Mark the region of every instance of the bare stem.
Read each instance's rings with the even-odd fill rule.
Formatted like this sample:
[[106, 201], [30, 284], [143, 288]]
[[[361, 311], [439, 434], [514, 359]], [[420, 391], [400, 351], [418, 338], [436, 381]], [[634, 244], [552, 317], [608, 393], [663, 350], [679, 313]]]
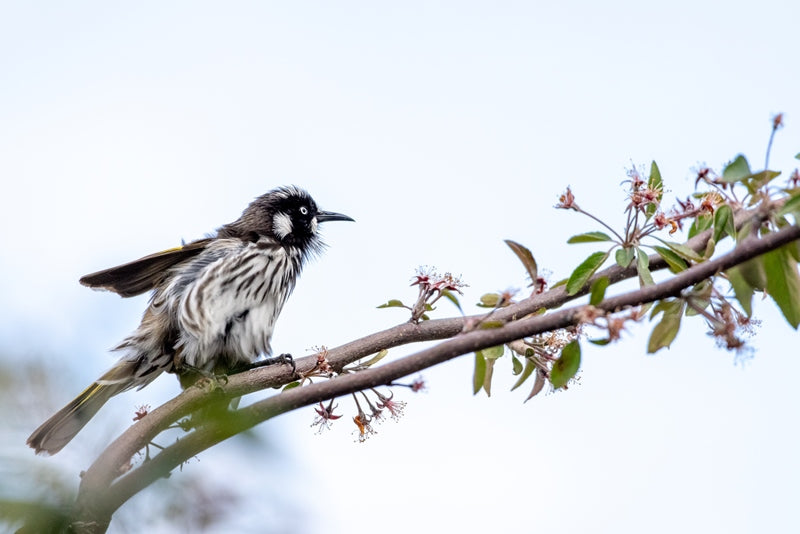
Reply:
[[592, 219], [600, 224], [613, 233], [618, 240], [619, 240], [620, 244], [625, 244], [625, 241], [620, 234], [616, 232], [613, 228], [597, 217], [590, 213], [575, 205], [575, 210]]
[[773, 124], [773, 127], [771, 131], [766, 151], [765, 162], [765, 170], [769, 169], [769, 164], [771, 149], [776, 132], [779, 128], [781, 124], [777, 119]]

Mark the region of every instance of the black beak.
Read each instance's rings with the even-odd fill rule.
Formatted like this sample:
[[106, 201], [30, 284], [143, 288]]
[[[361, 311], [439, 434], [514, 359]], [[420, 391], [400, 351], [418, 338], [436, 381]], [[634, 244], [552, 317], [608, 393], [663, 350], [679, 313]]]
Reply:
[[346, 215], [338, 213], [332, 212], [323, 211], [319, 211], [316, 216], [317, 222], [336, 221], [349, 221], [356, 222], [352, 218]]

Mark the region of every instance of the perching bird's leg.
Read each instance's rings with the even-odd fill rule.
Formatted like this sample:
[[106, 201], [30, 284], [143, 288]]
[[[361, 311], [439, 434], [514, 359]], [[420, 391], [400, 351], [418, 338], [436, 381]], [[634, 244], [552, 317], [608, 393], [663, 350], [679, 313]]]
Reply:
[[290, 364], [292, 369], [292, 374], [296, 376], [296, 365], [294, 360], [291, 354], [285, 353], [277, 356], [265, 358], [265, 359], [252, 363], [251, 363], [247, 369], [249, 370], [258, 368], [279, 363]]
[[197, 385], [202, 379], [208, 382], [212, 385], [212, 389], [222, 389], [228, 382], [228, 374], [220, 374], [193, 366], [184, 362], [182, 362], [176, 372], [177, 372], [182, 387], [185, 389], [192, 385]]

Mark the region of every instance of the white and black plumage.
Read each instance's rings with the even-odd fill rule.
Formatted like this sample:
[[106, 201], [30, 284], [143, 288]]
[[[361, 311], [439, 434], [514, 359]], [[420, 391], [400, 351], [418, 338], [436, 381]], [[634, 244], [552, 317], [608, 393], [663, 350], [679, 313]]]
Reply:
[[319, 210], [310, 195], [300, 188], [292, 186], [276, 189], [255, 199], [235, 222], [222, 226], [214, 236], [199, 240], [116, 267], [84, 276], [81, 283], [92, 288], [110, 290], [126, 298], [152, 290], [153, 294], [139, 327], [115, 349], [123, 353], [119, 362], [66, 406], [35, 430], [26, 443], [38, 452], [56, 453], [70, 441], [110, 397], [125, 390], [144, 387], [164, 371], [176, 373], [189, 384], [198, 373], [231, 372], [249, 367], [261, 355], [271, 355], [270, 341], [275, 322], [307, 259], [324, 247], [317, 230], [320, 222], [353, 219], [341, 214]]

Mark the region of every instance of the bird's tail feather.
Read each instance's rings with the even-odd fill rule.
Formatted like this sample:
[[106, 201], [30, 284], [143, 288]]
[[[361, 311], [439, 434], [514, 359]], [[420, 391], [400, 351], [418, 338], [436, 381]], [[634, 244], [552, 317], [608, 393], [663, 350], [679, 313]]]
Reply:
[[113, 368], [100, 379], [89, 386], [72, 401], [37, 428], [27, 440], [27, 444], [38, 453], [55, 454], [74, 438], [77, 434], [109, 399], [113, 396], [136, 385], [132, 373], [132, 362], [122, 361]]

